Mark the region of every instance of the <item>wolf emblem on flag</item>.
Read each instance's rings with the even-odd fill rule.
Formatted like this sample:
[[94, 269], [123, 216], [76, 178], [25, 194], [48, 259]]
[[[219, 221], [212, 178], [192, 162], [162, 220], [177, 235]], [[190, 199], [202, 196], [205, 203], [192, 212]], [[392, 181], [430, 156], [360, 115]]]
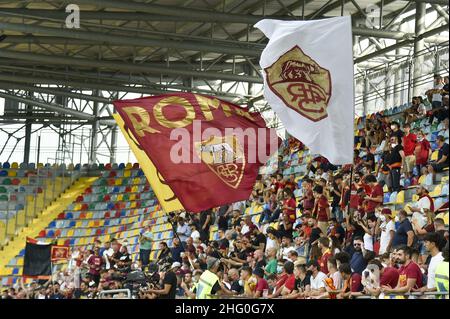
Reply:
[[277, 96], [281, 98], [286, 105], [312, 121], [317, 122], [327, 117], [327, 107], [332, 93], [332, 89], [330, 72], [321, 66], [309, 56], [305, 54], [299, 46], [295, 45], [270, 66], [265, 68], [266, 80], [270, 88]]
[[222, 137], [210, 136], [207, 140], [195, 143], [195, 150], [200, 159], [207, 165], [209, 169], [217, 175], [224, 183], [233, 188], [237, 188], [241, 182], [245, 167], [245, 157], [243, 149], [236, 136], [233, 135]]

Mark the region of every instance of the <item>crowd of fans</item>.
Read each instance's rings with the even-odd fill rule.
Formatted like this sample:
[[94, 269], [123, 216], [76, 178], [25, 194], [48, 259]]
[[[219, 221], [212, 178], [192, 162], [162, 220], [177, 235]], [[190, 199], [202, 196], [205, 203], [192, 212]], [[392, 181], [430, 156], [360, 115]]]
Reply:
[[[97, 241], [92, 247], [75, 249], [67, 265], [56, 272], [51, 280], [32, 283], [26, 286], [20, 281], [17, 287], [3, 291], [2, 298], [33, 298], [38, 299], [95, 298], [109, 291], [117, 289], [129, 289], [134, 298], [148, 299], [163, 298], [185, 298], [200, 299], [218, 297], [309, 299], [339, 299], [367, 296], [381, 298], [395, 296], [403, 297], [412, 292], [425, 292], [448, 291], [448, 230], [442, 218], [436, 218], [439, 210], [429, 192], [437, 174], [449, 167], [448, 122], [448, 78], [435, 77], [435, 87], [427, 93], [428, 101], [418, 97], [413, 98], [412, 107], [403, 114], [403, 126], [385, 116], [376, 116], [366, 120], [365, 128], [355, 142], [361, 146], [355, 151], [354, 166], [336, 167], [323, 158], [318, 157], [307, 163], [307, 170], [299, 180], [293, 175], [286, 177], [279, 173], [269, 177], [258, 177], [249, 200], [230, 204], [196, 214], [187, 212], [173, 212], [166, 217], [175, 231], [171, 246], [161, 240], [157, 260], [150, 260], [153, 241], [152, 225], [147, 226], [141, 233], [139, 257], [134, 262], [127, 249], [128, 242], [114, 239], [105, 243]], [[394, 191], [415, 187], [419, 199], [396, 212], [383, 205], [384, 187]], [[438, 155], [436, 160], [431, 160], [431, 147], [423, 128], [411, 129], [411, 123], [422, 118], [428, 118], [431, 124], [438, 123]], [[303, 149], [303, 144], [289, 138], [283, 156]], [[244, 213], [249, 206], [258, 208], [257, 218]], [[217, 240], [209, 240], [212, 225], [217, 225]], [[420, 175], [425, 175], [424, 182], [419, 183]], [[115, 293], [114, 298], [125, 297]]]

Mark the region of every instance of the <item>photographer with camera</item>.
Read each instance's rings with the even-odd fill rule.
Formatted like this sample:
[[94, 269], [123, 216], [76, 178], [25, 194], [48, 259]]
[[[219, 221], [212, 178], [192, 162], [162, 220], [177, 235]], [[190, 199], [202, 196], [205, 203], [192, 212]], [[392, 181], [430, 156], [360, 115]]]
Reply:
[[163, 278], [162, 285], [163, 283], [163, 289], [148, 289], [148, 293], [156, 294], [158, 299], [175, 299], [176, 293], [177, 283], [177, 279], [176, 272], [182, 265], [178, 262], [174, 262], [170, 267], [168, 271], [162, 272]]

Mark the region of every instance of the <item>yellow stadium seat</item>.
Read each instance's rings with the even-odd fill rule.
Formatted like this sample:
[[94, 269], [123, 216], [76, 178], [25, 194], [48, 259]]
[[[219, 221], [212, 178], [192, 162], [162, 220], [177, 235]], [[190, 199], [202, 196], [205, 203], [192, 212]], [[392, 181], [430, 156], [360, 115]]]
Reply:
[[433, 190], [433, 191], [429, 193], [429, 196], [434, 197], [440, 196], [442, 191], [442, 187], [441, 185], [437, 185]]
[[404, 203], [405, 194], [404, 191], [401, 191], [397, 194], [396, 201], [397, 204]]
[[11, 165], [11, 168], [16, 169], [20, 168], [19, 167], [19, 164], [17, 162], [13, 162]]
[[117, 201], [123, 201], [123, 194], [118, 194], [117, 197]]
[[431, 156], [431, 161], [437, 161], [438, 157], [438, 152], [437, 150], [433, 152]]
[[130, 170], [132, 167], [132, 163], [127, 163], [125, 167], [126, 170]]
[[421, 175], [418, 180], [418, 182], [420, 185], [424, 184], [426, 177], [425, 175]]
[[444, 220], [444, 224], [448, 227], [449, 223], [449, 213], [448, 211], [446, 212], [439, 213], [436, 217], [437, 218], [442, 218]]
[[121, 178], [117, 178], [115, 181], [115, 185], [117, 186], [121, 186], [122, 184], [122, 179]]
[[67, 237], [73, 237], [74, 233], [74, 230], [72, 229], [70, 229], [67, 234]]
[[123, 176], [126, 177], [130, 177], [131, 175], [131, 171], [127, 170], [125, 170]]
[[135, 200], [136, 198], [136, 194], [130, 194], [129, 199], [131, 201]]
[[442, 177], [441, 180], [441, 184], [445, 184], [449, 182], [449, 177], [450, 176], [446, 175]]
[[75, 227], [77, 228], [82, 227], [82, 225], [83, 221], [76, 221]]
[[93, 217], [93, 212], [88, 212], [86, 215], [86, 219], [92, 219]]
[[388, 186], [385, 184], [383, 187], [383, 192], [387, 193], [389, 190]]
[[8, 176], [11, 177], [16, 177], [17, 175], [17, 171], [15, 170], [9, 169], [8, 172]]
[[42, 163], [38, 163], [37, 166], [37, 168], [43, 168], [44, 166], [44, 164]]

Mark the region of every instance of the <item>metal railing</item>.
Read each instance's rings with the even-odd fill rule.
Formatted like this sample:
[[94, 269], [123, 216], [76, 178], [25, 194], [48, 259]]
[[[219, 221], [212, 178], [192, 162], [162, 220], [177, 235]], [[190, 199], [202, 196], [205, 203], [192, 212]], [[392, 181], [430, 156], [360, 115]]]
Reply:
[[[26, 177], [3, 177], [3, 179], [8, 178], [12, 180], [16, 178], [21, 179], [27, 179], [26, 184], [21, 183], [17, 185], [0, 185], [7, 188], [8, 203], [1, 204], [0, 209], [0, 248], [4, 246], [25, 227], [29, 225], [33, 220], [61, 194], [69, 187], [80, 177], [81, 171], [75, 170], [68, 170], [65, 165], [50, 167], [39, 167], [35, 169], [24, 169], [18, 168], [17, 171], [24, 170], [28, 172]], [[11, 188], [16, 188], [11, 191]]]
[[[116, 290], [111, 290], [101, 291], [98, 296], [98, 299], [110, 299], [108, 298], [104, 298], [108, 295], [113, 295], [112, 298], [115, 299], [131, 299], [131, 293], [130, 289], [114, 289]], [[122, 295], [126, 293], [126, 297]], [[118, 296], [120, 297], [115, 297]]]
[[[384, 298], [380, 298], [383, 299], [396, 299], [396, 297], [405, 297], [405, 299], [448, 299], [449, 295], [449, 292], [413, 292], [402, 294], [394, 294], [384, 295]], [[356, 296], [355, 299], [380, 299], [379, 297], [368, 295], [364, 295], [360, 296]]]

